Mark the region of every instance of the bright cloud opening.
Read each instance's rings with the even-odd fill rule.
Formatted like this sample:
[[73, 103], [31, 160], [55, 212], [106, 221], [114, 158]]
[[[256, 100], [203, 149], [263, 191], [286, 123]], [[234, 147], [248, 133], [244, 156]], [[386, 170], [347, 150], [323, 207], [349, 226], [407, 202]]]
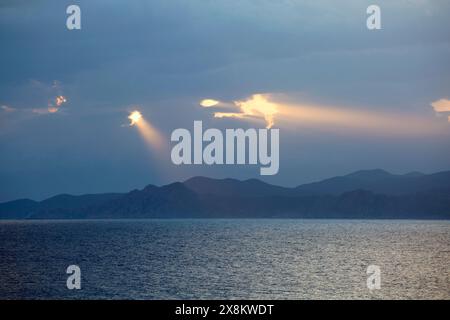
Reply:
[[201, 101], [200, 104], [203, 107], [211, 107], [215, 106], [219, 104], [219, 101], [211, 99], [205, 99]]
[[[405, 134], [426, 134], [442, 132], [442, 127], [433, 120], [417, 115], [402, 113], [393, 113], [380, 111], [333, 106], [314, 105], [292, 102], [284, 102], [290, 97], [271, 94], [254, 94], [248, 100], [234, 101], [232, 107], [237, 107], [238, 111], [226, 111], [214, 112], [214, 118], [235, 118], [243, 120], [264, 120], [267, 128], [273, 127], [276, 122], [292, 127], [293, 126], [307, 128], [315, 128], [328, 131], [354, 131], [381, 134], [394, 134], [398, 135]], [[450, 111], [450, 100], [441, 99], [432, 104], [437, 112], [445, 112]], [[227, 104], [220, 102], [221, 106]]]
[[55, 102], [57, 107], [61, 106], [62, 104], [67, 102], [67, 98], [61, 95], [59, 97], [58, 95], [55, 99]]
[[146, 143], [151, 147], [159, 149], [163, 147], [163, 140], [162, 136], [158, 130], [153, 126], [152, 126], [150, 122], [146, 120], [140, 112], [135, 110], [129, 114], [128, 118], [130, 121], [130, 126], [133, 126], [137, 128], [139, 133]]
[[[233, 105], [238, 108], [238, 112], [215, 112], [213, 117], [220, 118], [229, 118], [252, 119], [260, 119], [264, 120], [266, 124], [266, 128], [271, 128], [274, 124], [274, 117], [278, 111], [278, 107], [276, 103], [269, 101], [269, 95], [259, 94], [254, 94], [249, 99], [240, 101], [234, 101]], [[220, 104], [226, 106], [228, 105], [215, 100], [209, 100], [217, 103], [213, 104], [203, 104], [204, 100], [200, 104], [205, 107], [211, 107]]]
[[138, 111], [133, 111], [128, 117], [129, 120], [130, 118], [130, 126], [133, 126], [137, 124], [142, 118], [142, 114]]

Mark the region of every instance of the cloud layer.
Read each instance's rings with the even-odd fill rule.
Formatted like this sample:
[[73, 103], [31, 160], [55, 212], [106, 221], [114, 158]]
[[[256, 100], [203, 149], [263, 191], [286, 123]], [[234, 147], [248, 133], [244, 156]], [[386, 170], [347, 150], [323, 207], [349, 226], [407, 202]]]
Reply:
[[[429, 172], [447, 169], [450, 162], [448, 123], [433, 113], [446, 114], [446, 106], [437, 100], [449, 98], [450, 78], [450, 1], [378, 1], [382, 11], [382, 30], [371, 32], [366, 29], [366, 8], [373, 2], [356, 0], [258, 1], [252, 0], [206, 1], [202, 0], [142, 1], [77, 0], [82, 12], [82, 30], [68, 31], [65, 26], [67, 2], [49, 1], [7, 1], [0, 4], [0, 107], [0, 137], [0, 201], [20, 197], [42, 198], [61, 192], [79, 193], [128, 190], [151, 183], [165, 183], [198, 174], [219, 177], [251, 178], [258, 174], [253, 168], [182, 167], [172, 168], [168, 157], [164, 168], [154, 163], [134, 130], [122, 126], [127, 120], [131, 106], [136, 106], [167, 142], [173, 128], [190, 128], [194, 120], [203, 120], [206, 128], [281, 126], [280, 172], [268, 182], [291, 185], [349, 172], [358, 169], [380, 167], [395, 172], [421, 170]], [[257, 93], [279, 94], [276, 103], [293, 108], [290, 119], [278, 110], [268, 108], [261, 110]], [[373, 129], [369, 134], [361, 134], [363, 128], [372, 126], [373, 122], [392, 128], [397, 125], [409, 134], [389, 136]], [[412, 128], [425, 121], [434, 134], [422, 134]], [[361, 121], [361, 115], [376, 115], [374, 121]], [[207, 98], [221, 102], [208, 101], [209, 109], [198, 105]], [[431, 101], [438, 103], [434, 110], [430, 106]], [[165, 154], [152, 150], [164, 159]]]

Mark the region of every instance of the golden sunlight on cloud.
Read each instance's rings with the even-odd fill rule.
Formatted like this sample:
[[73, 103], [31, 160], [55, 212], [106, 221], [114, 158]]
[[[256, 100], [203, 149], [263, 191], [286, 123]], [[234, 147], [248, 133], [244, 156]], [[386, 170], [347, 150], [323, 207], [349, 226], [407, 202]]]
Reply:
[[55, 97], [52, 101], [48, 102], [47, 108], [36, 108], [32, 109], [32, 112], [38, 114], [48, 114], [57, 113], [62, 105], [67, 102], [67, 98], [64, 96], [60, 95]]
[[274, 117], [278, 110], [278, 105], [268, 100], [269, 96], [267, 96], [260, 94], [255, 94], [249, 99], [245, 101], [236, 101], [235, 103], [241, 110], [244, 115], [248, 116], [252, 116], [256, 117], [261, 116], [265, 119], [266, 123], [266, 128], [271, 128], [274, 124]]
[[[336, 106], [313, 105], [294, 102], [285, 102], [287, 97], [282, 95], [264, 94], [254, 94], [248, 100], [234, 101], [232, 106], [239, 110], [214, 112], [214, 118], [235, 118], [243, 120], [264, 120], [267, 128], [272, 128], [276, 122], [278, 126], [285, 125], [289, 128], [314, 128], [327, 131], [352, 132], [395, 135], [417, 135], [439, 133], [446, 129], [440, 123], [436, 123], [435, 119], [417, 115], [384, 111], [376, 111]], [[447, 101], [439, 100], [434, 110], [447, 110], [450, 106]], [[229, 105], [219, 102], [223, 105]]]
[[[431, 103], [431, 105], [436, 113], [439, 115], [442, 113], [446, 113], [450, 112], [450, 100], [446, 99], [441, 99]], [[448, 122], [450, 122], [450, 116], [448, 116]]]
[[47, 109], [49, 113], [54, 113], [58, 112], [60, 107], [65, 103], [67, 102], [67, 98], [61, 95], [54, 97], [54, 101], [50, 102], [48, 105], [48, 109]]
[[67, 98], [61, 95], [59, 97], [58, 95], [55, 99], [55, 102], [57, 107], [61, 106], [62, 104], [67, 102]]
[[161, 134], [156, 128], [152, 126], [150, 122], [146, 120], [140, 112], [135, 110], [129, 114], [128, 118], [130, 122], [129, 126], [135, 126], [138, 130], [138, 131], [141, 136], [149, 146], [154, 148], [161, 149], [163, 145], [163, 139]]
[[138, 111], [133, 111], [128, 117], [129, 120], [130, 118], [130, 126], [133, 126], [137, 124], [142, 118], [142, 114]]
[[200, 104], [203, 107], [211, 107], [215, 106], [219, 104], [219, 101], [211, 99], [205, 99], [201, 101]]
[[446, 99], [441, 99], [431, 103], [431, 105], [434, 108], [435, 112], [450, 112], [450, 100]]
[[[234, 101], [233, 103], [235, 107], [237, 107], [239, 112], [215, 112], [214, 115], [215, 118], [232, 118], [249, 119], [247, 120], [256, 119], [263, 119], [266, 124], [266, 128], [271, 128], [274, 124], [274, 117], [278, 111], [278, 104], [269, 101], [269, 95], [259, 94], [253, 94], [249, 99], [240, 101]], [[206, 99], [217, 103], [209, 105], [203, 105], [204, 100], [200, 103], [204, 107], [210, 107], [218, 105], [219, 103], [226, 106], [227, 104], [214, 100]]]
[[368, 110], [361, 110], [332, 106], [298, 105], [285, 105], [281, 108], [280, 117], [287, 121], [295, 122], [296, 125], [306, 127], [311, 126], [326, 130], [332, 130], [388, 135], [420, 135], [433, 134], [442, 132], [443, 127], [432, 118], [420, 117], [416, 115], [395, 113], [393, 112], [379, 112]]

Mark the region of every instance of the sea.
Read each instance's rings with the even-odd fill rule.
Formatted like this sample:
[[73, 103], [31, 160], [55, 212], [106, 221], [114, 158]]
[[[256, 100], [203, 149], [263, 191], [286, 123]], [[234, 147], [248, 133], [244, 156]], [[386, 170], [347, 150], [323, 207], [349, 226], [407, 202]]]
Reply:
[[[183, 220], [66, 220], [0, 221], [0, 299], [290, 299], [450, 299], [450, 221], [369, 220], [209, 219], [187, 219]], [[68, 267], [74, 265], [79, 268], [80, 289], [68, 289], [67, 282], [72, 273], [67, 273]]]

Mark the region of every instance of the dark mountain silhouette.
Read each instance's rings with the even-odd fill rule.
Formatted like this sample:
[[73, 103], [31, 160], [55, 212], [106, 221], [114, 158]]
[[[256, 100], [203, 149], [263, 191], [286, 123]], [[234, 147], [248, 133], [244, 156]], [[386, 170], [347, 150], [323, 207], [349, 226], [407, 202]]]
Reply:
[[129, 193], [125, 194], [120, 198], [113, 201], [104, 203], [100, 206], [90, 207], [88, 211], [90, 217], [95, 218], [164, 218], [168, 217], [173, 218], [179, 218], [200, 217], [203, 210], [201, 202], [197, 194], [182, 183], [177, 182], [162, 187], [148, 186], [141, 191], [135, 190]]
[[39, 207], [39, 202], [27, 199], [20, 199], [12, 201], [3, 203], [0, 204], [0, 219], [19, 219], [30, 218], [33, 213]]
[[59, 219], [110, 218], [114, 219], [133, 218], [348, 218], [371, 219], [379, 218], [400, 219], [450, 219], [450, 171], [442, 172], [429, 175], [415, 172], [403, 175], [394, 175], [380, 169], [361, 171], [292, 188], [276, 186], [254, 179], [242, 181], [231, 179], [215, 179], [203, 177], [194, 177], [182, 183], [178, 182], [159, 187], [151, 184], [141, 190], [134, 190], [128, 193], [93, 194], [76, 196], [63, 194], [38, 202], [26, 199], [0, 203], [0, 219]]
[[308, 194], [312, 195], [317, 194], [332, 194], [337, 195], [357, 189], [361, 189], [383, 194], [394, 195], [403, 195], [420, 192], [445, 189], [450, 190], [450, 171], [441, 172], [428, 175], [416, 172], [409, 173], [404, 175], [397, 175], [391, 174], [383, 170], [377, 169], [375, 170], [369, 170], [359, 171], [343, 176], [335, 177], [318, 182], [302, 185], [297, 187], [298, 194]]
[[242, 181], [230, 178], [224, 179], [215, 179], [204, 177], [194, 177], [184, 182], [187, 187], [197, 193], [203, 195], [212, 194], [226, 196], [260, 196], [283, 195], [295, 195], [295, 190], [288, 188], [272, 185], [256, 179], [251, 179]]

